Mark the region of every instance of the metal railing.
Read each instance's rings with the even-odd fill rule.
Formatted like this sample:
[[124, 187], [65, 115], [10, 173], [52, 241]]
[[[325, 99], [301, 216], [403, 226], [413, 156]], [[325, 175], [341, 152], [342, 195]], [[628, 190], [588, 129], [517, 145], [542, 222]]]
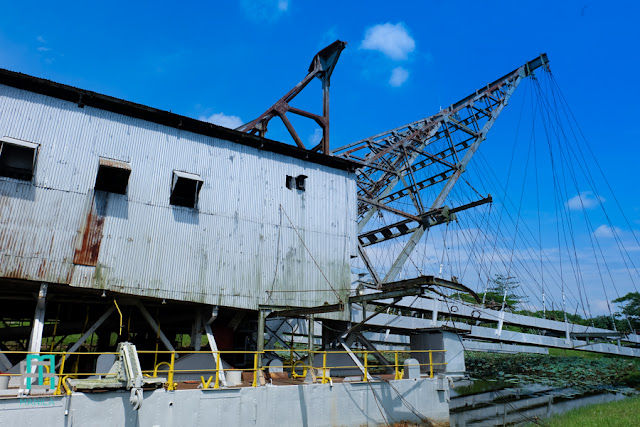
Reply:
[[[201, 387], [206, 388], [220, 389], [222, 373], [236, 371], [253, 373], [251, 387], [257, 387], [265, 376], [264, 372], [269, 366], [262, 366], [261, 362], [265, 355], [273, 354], [279, 358], [284, 358], [291, 353], [289, 349], [270, 349], [259, 352], [255, 351], [195, 351], [185, 350], [169, 351], [137, 350], [138, 355], [154, 355], [154, 360], [167, 359], [153, 365], [153, 369], [142, 369], [143, 376], [157, 378], [160, 373], [167, 375], [166, 386], [168, 390], [176, 390], [177, 384], [174, 380], [176, 374], [200, 373]], [[420, 354], [428, 354], [428, 363], [411, 364], [411, 366], [419, 366], [421, 372], [428, 371], [429, 379], [434, 377], [434, 367], [447, 365], [445, 362], [434, 362], [434, 353], [444, 353], [446, 350], [385, 350], [381, 351], [359, 350], [320, 350], [296, 349], [294, 353], [305, 356], [297, 360], [285, 359], [282, 368], [290, 373], [293, 379], [305, 378], [312, 367], [308, 362], [309, 355], [322, 356], [322, 366], [314, 364], [313, 369], [319, 372], [315, 379], [323, 384], [332, 383], [331, 370], [359, 370], [362, 374], [362, 381], [368, 382], [376, 379], [370, 374], [383, 370], [393, 370], [395, 380], [404, 379], [404, 360]], [[108, 377], [114, 373], [79, 372], [80, 358], [110, 354], [118, 357], [119, 352], [57, 352], [39, 353], [19, 351], [3, 351], [7, 355], [31, 355], [53, 355], [55, 361], [60, 357], [52, 375], [49, 371], [46, 380], [56, 379], [54, 394], [59, 395], [63, 393], [72, 394], [67, 380], [91, 376]], [[216, 368], [176, 369], [176, 357], [199, 353], [212, 355], [216, 362]], [[250, 354], [253, 366], [246, 368], [222, 368], [223, 358], [232, 355], [245, 357]], [[342, 354], [357, 357], [352, 364], [342, 365], [328, 364], [327, 357], [333, 354]], [[370, 360], [374, 354], [381, 354], [386, 361], [392, 359], [394, 363], [381, 363], [376, 359], [372, 364]], [[0, 373], [0, 377], [7, 376], [18, 376], [18, 374]], [[74, 365], [69, 369], [68, 363], [75, 357]], [[21, 388], [25, 385], [21, 379]], [[47, 372], [52, 369], [47, 365]], [[167, 370], [159, 370], [164, 366]], [[209, 378], [204, 379], [209, 372]]]
[[[410, 364], [413, 366], [428, 367], [429, 377], [433, 379], [434, 373], [434, 366], [445, 366], [447, 362], [433, 362], [433, 353], [443, 353], [447, 350], [385, 350], [381, 351], [361, 350], [352, 350], [348, 351], [340, 350], [330, 350], [326, 351], [318, 350], [313, 350], [313, 355], [322, 355], [322, 365], [321, 367], [314, 364], [314, 368], [323, 374], [317, 377], [323, 383], [329, 382], [332, 378], [326, 373], [333, 369], [358, 369], [362, 371], [363, 375], [363, 381], [369, 381], [371, 378], [370, 371], [389, 368], [393, 368], [394, 374], [394, 379], [398, 380], [404, 377], [403, 363], [399, 363], [401, 354], [406, 359], [410, 358], [412, 354], [428, 354], [429, 363], [422, 363]], [[349, 355], [349, 353], [355, 354], [362, 360], [361, 364], [354, 363], [349, 365], [327, 365], [327, 355], [334, 354], [344, 354]], [[283, 368], [290, 369], [293, 378], [302, 378], [306, 376], [306, 373], [311, 366], [303, 364], [305, 360], [301, 359], [290, 365], [284, 364]], [[376, 363], [372, 365], [369, 362], [370, 356], [376, 354], [392, 354], [394, 363]], [[305, 350], [295, 350], [299, 353], [309, 353], [309, 349]], [[298, 374], [296, 370], [299, 366], [303, 369], [302, 374]], [[282, 352], [285, 350], [277, 350], [265, 350], [265, 352]]]

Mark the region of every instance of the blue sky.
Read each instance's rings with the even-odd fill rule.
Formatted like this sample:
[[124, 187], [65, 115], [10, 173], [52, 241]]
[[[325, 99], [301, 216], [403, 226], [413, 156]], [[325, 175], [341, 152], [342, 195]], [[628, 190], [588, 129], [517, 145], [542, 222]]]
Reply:
[[[331, 89], [332, 148], [339, 146], [432, 114], [544, 52], [549, 55], [551, 69], [633, 229], [640, 230], [640, 197], [636, 159], [640, 157], [638, 54], [640, 6], [637, 2], [555, 1], [520, 2], [430, 1], [304, 2], [300, 0], [243, 0], [236, 2], [62, 2], [6, 2], [0, 17], [0, 67], [57, 81], [196, 118], [234, 125], [254, 119], [303, 78], [315, 52], [337, 39], [349, 42], [333, 74]], [[482, 149], [484, 158], [501, 173], [509, 162], [519, 110], [507, 107]], [[630, 257], [640, 266], [640, 249], [610, 195], [600, 195], [582, 187], [568, 191], [565, 202], [581, 193], [593, 211], [601, 205], [611, 212], [611, 221], [631, 250]], [[321, 111], [318, 83], [300, 96], [297, 106]], [[315, 142], [318, 132], [301, 121], [301, 138], [307, 143]], [[525, 199], [522, 216], [532, 218], [537, 211], [529, 198]], [[282, 128], [274, 124], [269, 135], [272, 139], [287, 140]], [[620, 278], [621, 295], [636, 289], [629, 279]], [[517, 90], [512, 105], [526, 104], [526, 90]], [[605, 224], [601, 215], [594, 213], [595, 228]], [[543, 206], [543, 217], [552, 216], [552, 206]], [[580, 243], [586, 245], [589, 232], [584, 231]], [[513, 199], [520, 198], [516, 185]], [[552, 251], [553, 241], [544, 244]]]

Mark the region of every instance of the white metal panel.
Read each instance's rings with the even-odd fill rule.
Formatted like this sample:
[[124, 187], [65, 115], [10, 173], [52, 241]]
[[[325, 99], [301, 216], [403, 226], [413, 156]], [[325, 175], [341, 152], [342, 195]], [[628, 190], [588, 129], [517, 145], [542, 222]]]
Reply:
[[[33, 184], [0, 177], [0, 276], [28, 278], [142, 295], [256, 309], [259, 303], [306, 306], [337, 303], [334, 287], [344, 302], [350, 282], [349, 258], [355, 251], [355, 174], [310, 162], [89, 107], [79, 108], [76, 104], [0, 85], [0, 134], [31, 141], [41, 146]], [[126, 195], [109, 194], [100, 203], [92, 191], [101, 157], [128, 163], [132, 169]], [[196, 174], [203, 182], [197, 210], [168, 204], [174, 170]], [[96, 266], [74, 266], [74, 257], [93, 214], [93, 227], [102, 220]], [[286, 175], [307, 175], [306, 191], [286, 189]]]

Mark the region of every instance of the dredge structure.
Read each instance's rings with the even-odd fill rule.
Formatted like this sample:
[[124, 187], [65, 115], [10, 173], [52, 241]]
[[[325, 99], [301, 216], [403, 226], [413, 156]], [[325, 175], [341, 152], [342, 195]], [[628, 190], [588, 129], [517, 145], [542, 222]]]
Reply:
[[[463, 348], [520, 351], [526, 346], [573, 348], [638, 356], [637, 336], [535, 318], [485, 308], [477, 294], [456, 280], [424, 275], [400, 279], [400, 271], [425, 232], [493, 199], [488, 195], [466, 205], [447, 206], [447, 198], [520, 82], [549, 65], [543, 54], [430, 117], [336, 149], [329, 146], [329, 91], [331, 74], [346, 43], [337, 41], [316, 54], [305, 78], [261, 116], [235, 130], [7, 70], [0, 70], [0, 372], [0, 424], [15, 423], [30, 417], [42, 425], [159, 425], [229, 423], [236, 425], [372, 425], [402, 420], [448, 422], [449, 379], [465, 374]], [[323, 115], [295, 108], [289, 104], [316, 77], [322, 82]], [[287, 113], [312, 119], [324, 132], [320, 144], [305, 148]], [[367, 252], [404, 236], [404, 248], [383, 275]], [[297, 146], [266, 139], [268, 125], [271, 119], [280, 118]], [[446, 302], [442, 289], [470, 295], [477, 302], [456, 306]], [[373, 228], [369, 222], [380, 210], [394, 215], [399, 221]], [[544, 335], [503, 331], [503, 325], [522, 325], [547, 331]], [[353, 281], [352, 268], [355, 262], [364, 267], [368, 280]], [[390, 313], [389, 309], [418, 311], [428, 316], [414, 317]], [[435, 198], [426, 199], [426, 190], [437, 190]], [[422, 297], [409, 304], [406, 297]]]

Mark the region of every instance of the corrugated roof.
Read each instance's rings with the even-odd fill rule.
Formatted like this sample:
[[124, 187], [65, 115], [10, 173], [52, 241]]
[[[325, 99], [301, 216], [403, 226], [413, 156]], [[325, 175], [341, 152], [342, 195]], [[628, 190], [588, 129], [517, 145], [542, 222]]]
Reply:
[[360, 164], [343, 158], [330, 156], [320, 153], [310, 151], [255, 135], [248, 134], [184, 116], [86, 90], [40, 78], [0, 68], [0, 83], [9, 86], [76, 103], [80, 107], [89, 106], [100, 109], [195, 133], [219, 138], [260, 149], [343, 170], [354, 171]]

